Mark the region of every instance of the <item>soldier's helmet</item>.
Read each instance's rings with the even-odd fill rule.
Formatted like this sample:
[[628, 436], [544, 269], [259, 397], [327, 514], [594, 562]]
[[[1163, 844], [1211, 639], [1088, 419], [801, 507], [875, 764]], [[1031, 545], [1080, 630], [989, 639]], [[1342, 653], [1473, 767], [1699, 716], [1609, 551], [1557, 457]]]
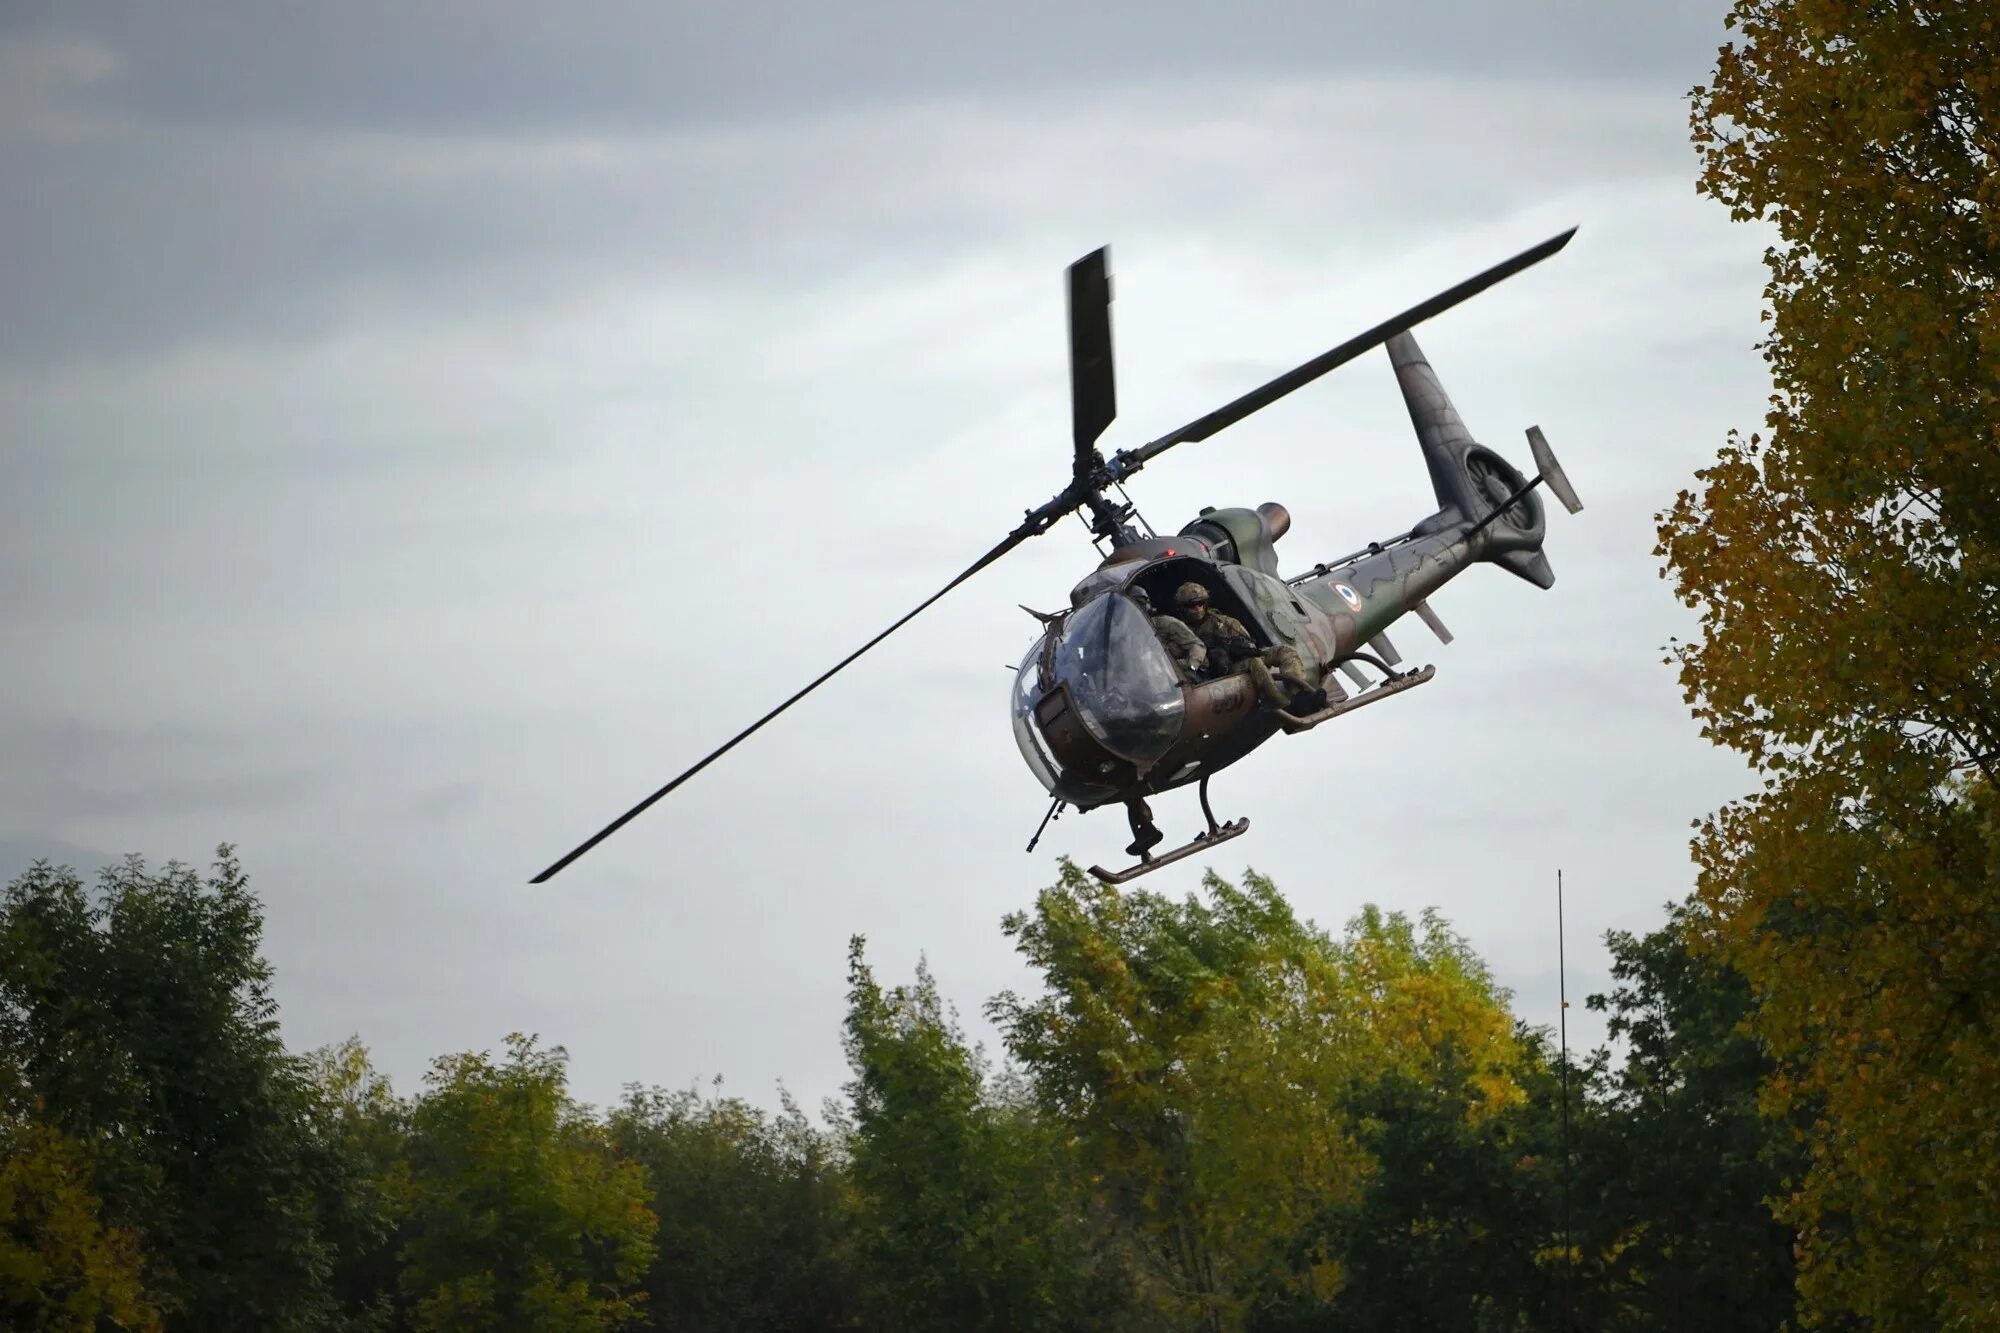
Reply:
[[1137, 604], [1141, 610], [1151, 614], [1154, 610], [1149, 592], [1144, 587], [1135, 585], [1126, 590], [1129, 598]]
[[1175, 597], [1176, 603], [1184, 608], [1205, 604], [1208, 599], [1208, 592], [1201, 584], [1191, 581], [1181, 585], [1177, 590]]

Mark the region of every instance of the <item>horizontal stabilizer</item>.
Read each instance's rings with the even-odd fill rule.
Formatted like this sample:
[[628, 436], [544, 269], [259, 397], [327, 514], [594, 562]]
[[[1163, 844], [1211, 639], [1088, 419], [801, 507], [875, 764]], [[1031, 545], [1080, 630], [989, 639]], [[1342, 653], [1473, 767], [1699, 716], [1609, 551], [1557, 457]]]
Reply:
[[1526, 433], [1538, 473], [1571, 515], [1580, 512], [1582, 504], [1547, 442], [1539, 426], [1530, 426]]
[[1369, 641], [1369, 645], [1383, 661], [1392, 666], [1400, 665], [1402, 658], [1386, 634], [1382, 632]]
[[1453, 640], [1453, 636], [1442, 620], [1428, 604], [1427, 600], [1417, 602], [1413, 608], [1425, 624], [1443, 644], [1450, 644]]

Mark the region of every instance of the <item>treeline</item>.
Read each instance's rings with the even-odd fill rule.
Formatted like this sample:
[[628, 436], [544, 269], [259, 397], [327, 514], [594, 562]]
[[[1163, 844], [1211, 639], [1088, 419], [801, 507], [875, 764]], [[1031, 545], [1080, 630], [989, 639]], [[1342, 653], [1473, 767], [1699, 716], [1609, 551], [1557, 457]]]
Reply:
[[777, 1115], [715, 1090], [634, 1087], [602, 1113], [570, 1099], [562, 1050], [515, 1035], [498, 1051], [440, 1057], [414, 1095], [397, 1095], [355, 1041], [297, 1057], [281, 1045], [256, 900], [227, 848], [209, 874], [129, 863], [88, 888], [70, 871], [39, 865], [7, 888], [0, 926], [0, 1323], [8, 1328], [561, 1330], [1516, 1329], [1584, 1329], [1779, 1329], [1792, 1312], [1791, 1237], [1762, 1203], [1799, 1167], [1790, 1135], [1759, 1120], [1754, 1099], [1769, 1067], [1737, 1030], [1750, 998], [1742, 982], [1688, 952], [1686, 909], [1649, 937], [1611, 936], [1618, 987], [1598, 998], [1621, 1045], [1571, 1067], [1567, 1193], [1559, 1068], [1546, 1033], [1519, 1024], [1483, 964], [1443, 921], [1365, 911], [1336, 936], [1298, 919], [1272, 885], [1254, 876], [1182, 899], [1110, 889], [1071, 869], [1003, 927], [1042, 980], [1039, 992], [991, 1000], [1007, 1059], [996, 1069], [968, 1044], [929, 973], [886, 986], [853, 941], [844, 1032], [852, 1082], [819, 1125], [788, 1101]]

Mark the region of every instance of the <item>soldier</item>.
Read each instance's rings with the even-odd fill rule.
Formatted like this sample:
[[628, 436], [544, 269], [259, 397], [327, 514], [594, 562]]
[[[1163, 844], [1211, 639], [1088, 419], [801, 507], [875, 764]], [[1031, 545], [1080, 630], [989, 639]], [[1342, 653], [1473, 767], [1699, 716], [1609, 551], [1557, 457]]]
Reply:
[[[1175, 599], [1191, 629], [1203, 640], [1213, 667], [1232, 661], [1242, 661], [1261, 697], [1276, 708], [1302, 717], [1326, 707], [1326, 695], [1312, 684], [1295, 649], [1287, 645], [1259, 649], [1239, 620], [1208, 607], [1208, 592], [1201, 584], [1190, 581], [1179, 586]], [[1280, 689], [1270, 669], [1275, 664], [1278, 676], [1293, 688], [1290, 696]]]
[[1164, 835], [1154, 823], [1148, 802], [1141, 798], [1133, 798], [1126, 801], [1128, 819], [1133, 835], [1133, 841], [1126, 849], [1127, 853], [1145, 859], [1150, 850], [1164, 839]]
[[1155, 608], [1148, 593], [1143, 587], [1129, 588], [1129, 597], [1147, 614], [1156, 633], [1189, 682], [1194, 683], [1203, 679], [1209, 665], [1209, 654], [1202, 640], [1185, 622], [1174, 616], [1159, 612]]

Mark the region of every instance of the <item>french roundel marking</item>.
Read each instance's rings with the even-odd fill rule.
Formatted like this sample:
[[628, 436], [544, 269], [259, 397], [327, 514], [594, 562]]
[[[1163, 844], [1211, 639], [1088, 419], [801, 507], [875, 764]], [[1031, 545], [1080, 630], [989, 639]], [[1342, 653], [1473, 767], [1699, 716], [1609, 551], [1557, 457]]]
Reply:
[[1350, 586], [1344, 583], [1334, 582], [1332, 586], [1338, 595], [1355, 611], [1359, 611], [1362, 606], [1362, 600], [1358, 593]]

